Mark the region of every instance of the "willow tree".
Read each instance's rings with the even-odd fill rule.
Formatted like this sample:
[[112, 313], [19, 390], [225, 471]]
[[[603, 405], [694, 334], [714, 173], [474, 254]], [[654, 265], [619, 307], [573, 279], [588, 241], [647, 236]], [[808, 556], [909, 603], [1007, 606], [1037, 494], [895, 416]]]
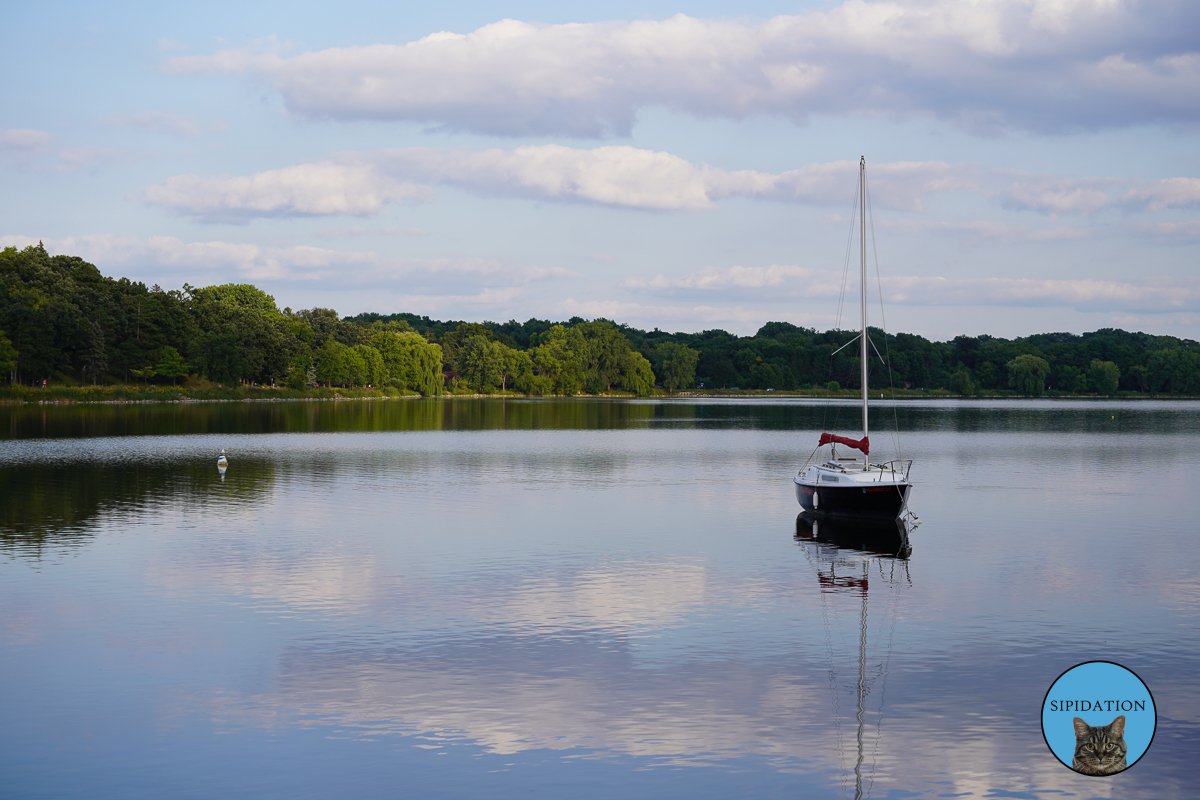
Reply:
[[1051, 370], [1046, 360], [1031, 354], [1024, 354], [1017, 357], [1008, 363], [1009, 379], [1010, 387], [1025, 395], [1039, 396], [1043, 394], [1045, 380]]

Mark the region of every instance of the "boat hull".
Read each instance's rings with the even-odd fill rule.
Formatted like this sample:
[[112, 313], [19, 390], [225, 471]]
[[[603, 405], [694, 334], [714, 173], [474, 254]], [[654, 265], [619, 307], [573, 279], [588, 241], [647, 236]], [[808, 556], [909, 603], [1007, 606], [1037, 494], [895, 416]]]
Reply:
[[794, 482], [798, 502], [806, 512], [821, 516], [854, 518], [893, 519], [903, 513], [912, 484], [904, 483], [873, 484], [868, 486], [854, 485], [844, 486], [818, 485], [796, 478]]

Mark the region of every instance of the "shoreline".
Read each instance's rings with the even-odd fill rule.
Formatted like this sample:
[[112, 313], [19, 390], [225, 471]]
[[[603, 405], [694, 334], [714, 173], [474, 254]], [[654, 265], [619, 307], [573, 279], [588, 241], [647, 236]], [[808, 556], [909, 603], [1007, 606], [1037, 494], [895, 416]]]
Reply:
[[[603, 393], [596, 395], [528, 395], [508, 392], [499, 394], [453, 393], [425, 396], [414, 392], [402, 394], [385, 394], [372, 390], [321, 390], [317, 393], [268, 388], [245, 388], [237, 391], [243, 396], [195, 397], [175, 392], [162, 392], [160, 397], [144, 397], [142, 389], [131, 393], [134, 397], [62, 397], [63, 392], [86, 392], [73, 386], [43, 389], [26, 389], [24, 397], [0, 397], [0, 406], [95, 405], [181, 405], [223, 403], [327, 402], [437, 399], [444, 401], [460, 399], [590, 399], [657, 400], [731, 399], [755, 400], [781, 398], [819, 400], [858, 400], [861, 396], [854, 392], [735, 390], [698, 390], [670, 393], [660, 390], [651, 395], [639, 397], [630, 393]], [[1110, 396], [1053, 393], [1040, 396], [1005, 394], [962, 396], [943, 390], [928, 392], [904, 390], [889, 398], [878, 398], [899, 401], [944, 400], [977, 401], [1002, 400], [1078, 400], [1105, 401], [1196, 400], [1200, 398], [1193, 395], [1126, 393]], [[270, 396], [244, 396], [249, 393], [270, 393]], [[36, 397], [43, 392], [58, 395], [53, 397]]]

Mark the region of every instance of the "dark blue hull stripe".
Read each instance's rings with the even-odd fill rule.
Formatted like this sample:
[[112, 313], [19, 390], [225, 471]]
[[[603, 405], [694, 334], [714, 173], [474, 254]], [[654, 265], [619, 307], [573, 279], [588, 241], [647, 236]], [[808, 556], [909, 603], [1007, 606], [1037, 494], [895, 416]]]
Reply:
[[868, 486], [808, 486], [794, 482], [798, 502], [805, 510], [817, 514], [833, 516], [894, 518], [901, 513], [910, 485]]

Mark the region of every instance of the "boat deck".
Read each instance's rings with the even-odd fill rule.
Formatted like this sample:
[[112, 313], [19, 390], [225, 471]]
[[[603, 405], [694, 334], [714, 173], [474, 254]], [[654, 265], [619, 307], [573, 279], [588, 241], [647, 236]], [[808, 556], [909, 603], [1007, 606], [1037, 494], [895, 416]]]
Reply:
[[867, 483], [907, 483], [906, 470], [899, 465], [887, 464], [872, 464], [866, 471], [862, 467], [862, 462], [835, 462], [831, 461], [820, 465], [811, 466], [797, 474], [796, 481], [812, 485], [859, 485]]

